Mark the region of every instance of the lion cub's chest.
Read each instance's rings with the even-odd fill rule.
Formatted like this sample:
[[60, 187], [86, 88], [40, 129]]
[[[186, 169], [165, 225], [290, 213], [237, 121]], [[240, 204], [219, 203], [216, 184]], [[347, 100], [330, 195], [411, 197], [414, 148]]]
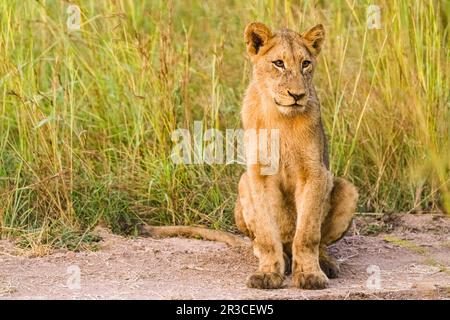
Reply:
[[294, 195], [296, 188], [303, 186], [304, 182], [302, 171], [302, 167], [298, 165], [291, 165], [285, 162], [286, 163], [280, 163], [280, 168], [278, 176], [279, 184], [281, 189], [283, 193], [287, 195], [289, 194]]
[[305, 178], [306, 166], [307, 162], [305, 161], [306, 157], [304, 153], [304, 148], [297, 143], [293, 143], [292, 141], [283, 143], [280, 147], [280, 160], [279, 173], [278, 177], [282, 191], [286, 194], [294, 194], [296, 189], [300, 187], [304, 184]]

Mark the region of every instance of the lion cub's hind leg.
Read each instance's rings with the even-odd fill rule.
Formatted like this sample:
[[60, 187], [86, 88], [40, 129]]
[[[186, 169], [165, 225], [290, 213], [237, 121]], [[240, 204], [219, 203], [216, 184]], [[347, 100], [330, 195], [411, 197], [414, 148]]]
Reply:
[[337, 278], [339, 271], [339, 266], [334, 258], [333, 258], [327, 254], [327, 246], [341, 239], [345, 234], [349, 228], [355, 211], [358, 197], [358, 193], [355, 187], [348, 181], [342, 178], [335, 178], [331, 195], [330, 204], [330, 209], [321, 226], [321, 241], [319, 259], [321, 268], [329, 278]]
[[248, 189], [248, 177], [247, 173], [243, 173], [240, 179], [238, 186], [238, 194], [235, 207], [234, 213], [235, 223], [239, 231], [252, 240], [254, 240], [255, 236], [253, 231], [251, 227], [254, 216], [253, 212], [255, 209], [253, 206], [251, 197], [250, 192]]
[[336, 260], [327, 253], [327, 248], [325, 245], [321, 245], [319, 251], [319, 263], [322, 270], [327, 276], [330, 280], [331, 279], [337, 278], [340, 270], [339, 266]]
[[287, 276], [292, 274], [292, 242], [288, 242], [290, 243], [283, 243], [283, 255], [285, 263], [285, 275]]
[[244, 216], [243, 209], [240, 197], [238, 195], [238, 197], [236, 201], [234, 213], [235, 223], [239, 231], [241, 232], [246, 236], [250, 238], [253, 238], [252, 234], [249, 231], [245, 222]]

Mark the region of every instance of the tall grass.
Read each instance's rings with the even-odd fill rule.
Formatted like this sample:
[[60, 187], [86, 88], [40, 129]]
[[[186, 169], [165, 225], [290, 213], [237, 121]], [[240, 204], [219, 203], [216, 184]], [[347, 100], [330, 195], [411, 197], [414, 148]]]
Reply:
[[[300, 31], [320, 22], [326, 26], [327, 39], [315, 78], [330, 142], [331, 166], [334, 174], [346, 176], [358, 186], [361, 194], [359, 210], [379, 212], [450, 209], [450, 196], [449, 7], [448, 1], [380, 1], [382, 29], [367, 29], [366, 10], [371, 1], [215, 1], [125, 1], [23, 1], [7, 0], [0, 3], [0, 226], [3, 236], [20, 236], [27, 243], [65, 244], [71, 238], [77, 246], [95, 225], [102, 222], [117, 232], [134, 233], [139, 223], [164, 224], [200, 224], [232, 231], [232, 215], [238, 178], [243, 169], [240, 165], [175, 165], [171, 160], [171, 132], [177, 128], [192, 128], [194, 120], [202, 120], [205, 128], [238, 128], [242, 94], [249, 80], [251, 66], [246, 58], [242, 36], [245, 24], [256, 19], [274, 27], [286, 26]], [[81, 9], [82, 24], [79, 31], [68, 31], [66, 7], [75, 2]]]

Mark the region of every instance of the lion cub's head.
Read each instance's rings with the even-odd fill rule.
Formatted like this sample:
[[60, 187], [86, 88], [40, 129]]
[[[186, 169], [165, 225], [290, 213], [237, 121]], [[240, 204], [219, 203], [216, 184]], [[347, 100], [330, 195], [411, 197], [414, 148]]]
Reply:
[[293, 115], [305, 112], [311, 104], [311, 99], [315, 96], [312, 80], [316, 63], [316, 58], [320, 51], [324, 38], [324, 27], [320, 24], [301, 34], [288, 29], [283, 29], [273, 33], [265, 24], [254, 22], [246, 26], [244, 35], [247, 46], [247, 51], [253, 64], [254, 80], [261, 94], [275, 105], [282, 114]]

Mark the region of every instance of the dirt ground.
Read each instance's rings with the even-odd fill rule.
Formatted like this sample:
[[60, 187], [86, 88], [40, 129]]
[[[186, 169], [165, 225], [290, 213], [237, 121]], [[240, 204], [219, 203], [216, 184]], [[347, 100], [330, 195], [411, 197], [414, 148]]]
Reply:
[[376, 218], [358, 218], [346, 237], [329, 249], [332, 255], [338, 259], [341, 269], [340, 278], [330, 280], [329, 289], [312, 291], [298, 289], [292, 286], [290, 276], [286, 279], [284, 288], [276, 290], [258, 290], [245, 288], [245, 279], [256, 267], [256, 261], [250, 248], [230, 248], [223, 244], [199, 240], [175, 238], [165, 239], [139, 238], [127, 238], [113, 235], [103, 229], [98, 230], [102, 238], [97, 251], [73, 252], [59, 249], [46, 256], [32, 258], [18, 254], [17, 246], [7, 240], [0, 240], [0, 299], [7, 299], [450, 299], [450, 220], [438, 215], [413, 215], [398, 214]]

